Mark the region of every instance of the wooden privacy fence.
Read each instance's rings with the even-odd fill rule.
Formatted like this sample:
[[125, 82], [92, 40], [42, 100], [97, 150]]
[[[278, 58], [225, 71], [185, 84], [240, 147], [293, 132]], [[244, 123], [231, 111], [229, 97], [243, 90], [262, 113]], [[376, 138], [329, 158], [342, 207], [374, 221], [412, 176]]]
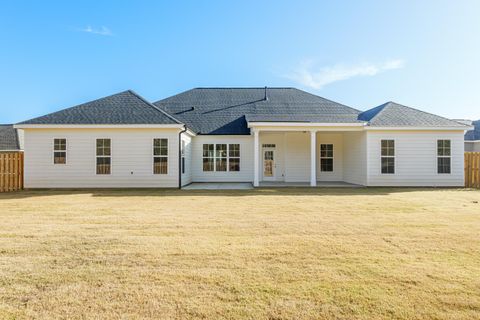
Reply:
[[464, 164], [465, 172], [465, 187], [480, 188], [480, 152], [465, 152], [465, 166]]
[[0, 192], [6, 192], [19, 190], [23, 189], [23, 163], [24, 159], [23, 152], [10, 152], [8, 153], [0, 153]]

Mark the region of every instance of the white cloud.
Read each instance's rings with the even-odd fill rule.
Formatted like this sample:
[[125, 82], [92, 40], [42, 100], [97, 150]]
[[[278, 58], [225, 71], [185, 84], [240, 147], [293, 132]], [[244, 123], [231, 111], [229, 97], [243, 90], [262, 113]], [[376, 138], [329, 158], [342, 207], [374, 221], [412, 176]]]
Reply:
[[363, 76], [373, 76], [386, 71], [396, 69], [402, 68], [405, 64], [404, 60], [399, 59], [389, 60], [383, 63], [366, 63], [355, 65], [346, 65], [340, 64], [333, 66], [317, 68], [312, 60], [302, 62], [295, 70], [286, 76], [287, 77], [305, 86], [316, 89], [320, 89], [327, 85], [337, 81], [346, 80], [354, 77]]
[[113, 35], [111, 31], [111, 30], [104, 26], [103, 26], [99, 29], [92, 28], [91, 26], [87, 26], [86, 28], [78, 29], [80, 31], [88, 33], [96, 34], [106, 36], [111, 36]]

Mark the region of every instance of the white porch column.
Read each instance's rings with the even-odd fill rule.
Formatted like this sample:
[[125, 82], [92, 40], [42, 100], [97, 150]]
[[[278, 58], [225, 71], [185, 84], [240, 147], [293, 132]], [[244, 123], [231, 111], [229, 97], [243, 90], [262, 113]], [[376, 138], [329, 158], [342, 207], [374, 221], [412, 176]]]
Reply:
[[317, 181], [316, 174], [316, 131], [313, 130], [309, 133], [311, 133], [311, 168], [310, 173], [311, 171], [310, 182], [310, 186], [314, 188], [317, 184], [316, 179]]
[[260, 162], [259, 155], [259, 132], [255, 130], [253, 131], [254, 139], [254, 176], [253, 183], [254, 187], [258, 187], [259, 185], [259, 160]]

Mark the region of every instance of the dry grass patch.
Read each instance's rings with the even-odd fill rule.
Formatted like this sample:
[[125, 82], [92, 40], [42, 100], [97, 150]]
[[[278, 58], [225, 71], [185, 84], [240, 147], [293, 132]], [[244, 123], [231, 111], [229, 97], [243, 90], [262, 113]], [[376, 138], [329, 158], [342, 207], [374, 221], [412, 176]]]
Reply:
[[258, 319], [479, 319], [480, 313], [480, 191], [441, 189], [265, 189], [249, 191], [108, 190], [72, 191], [30, 191], [0, 195], [0, 318], [13, 319], [45, 318], [100, 319], [172, 318], [179, 319], [205, 318]]

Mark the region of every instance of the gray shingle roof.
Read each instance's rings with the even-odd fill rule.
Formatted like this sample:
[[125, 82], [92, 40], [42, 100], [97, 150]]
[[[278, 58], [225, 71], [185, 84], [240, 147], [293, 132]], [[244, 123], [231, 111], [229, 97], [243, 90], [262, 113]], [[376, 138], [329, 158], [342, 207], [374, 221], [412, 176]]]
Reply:
[[191, 129], [197, 133], [204, 134], [249, 134], [246, 121], [253, 121], [295, 121], [310, 122], [314, 121], [339, 122], [358, 122], [357, 117], [360, 111], [309, 93], [293, 88], [267, 88], [266, 93], [267, 99], [265, 99], [265, 88], [196, 88], [162, 100], [154, 103], [158, 107], [163, 109], [184, 123]]
[[176, 124], [180, 123], [171, 116], [167, 114], [150, 103], [131, 90], [129, 90], [109, 96], [46, 115], [22, 122], [19, 124]]
[[480, 120], [476, 120], [478, 121], [473, 121], [472, 124], [474, 127], [474, 129], [472, 130], [467, 131], [465, 135], [465, 140], [468, 141], [473, 141], [480, 140]]
[[394, 102], [388, 102], [375, 108], [362, 112], [359, 116], [359, 120], [368, 121], [370, 126], [401, 127], [459, 127], [459, 129], [466, 126], [465, 125], [455, 121], [405, 106]]
[[5, 125], [0, 125], [0, 151], [13, 150], [20, 150], [18, 137], [17, 130], [13, 128], [13, 125], [9, 124], [3, 124]]

